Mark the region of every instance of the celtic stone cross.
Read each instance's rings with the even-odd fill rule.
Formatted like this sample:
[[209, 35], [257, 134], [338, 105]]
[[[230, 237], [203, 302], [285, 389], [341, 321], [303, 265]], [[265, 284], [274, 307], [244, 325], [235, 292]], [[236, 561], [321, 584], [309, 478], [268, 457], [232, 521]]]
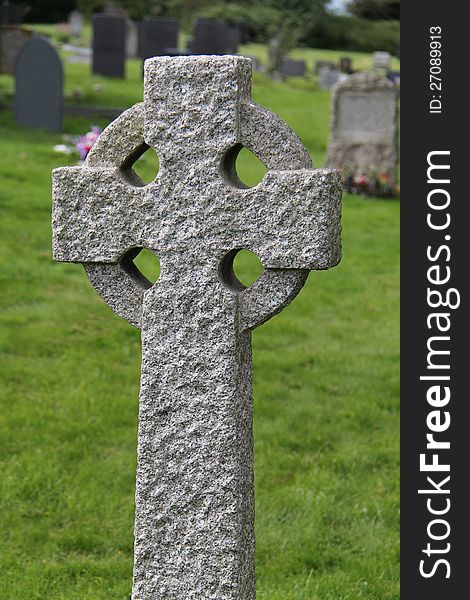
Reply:
[[[93, 285], [114, 311], [142, 330], [142, 365], [139, 414], [133, 600], [251, 600], [255, 599], [251, 330], [281, 310], [298, 294], [310, 269], [328, 269], [340, 260], [340, 209], [342, 188], [338, 171], [312, 168], [310, 157], [298, 138], [278, 117], [251, 101], [251, 61], [237, 56], [195, 56], [146, 60], [144, 102], [129, 109], [103, 132], [83, 166], [55, 169], [53, 177], [53, 252], [55, 260], [83, 263]], [[237, 177], [235, 166], [236, 156], [243, 145], [257, 155], [269, 170], [257, 187], [246, 188]], [[258, 255], [266, 270], [251, 287], [244, 289], [231, 268], [235, 254], [244, 247]], [[148, 147], [154, 147], [161, 161], [157, 179], [145, 186], [131, 166]], [[160, 258], [161, 274], [154, 286], [136, 269], [133, 260], [142, 247], [152, 250]]]

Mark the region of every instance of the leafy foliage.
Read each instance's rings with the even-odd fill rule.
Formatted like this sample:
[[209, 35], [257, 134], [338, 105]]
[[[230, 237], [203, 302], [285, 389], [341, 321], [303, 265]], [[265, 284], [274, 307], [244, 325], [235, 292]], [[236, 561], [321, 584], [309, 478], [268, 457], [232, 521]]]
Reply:
[[399, 21], [369, 21], [360, 18], [336, 15], [328, 15], [319, 20], [315, 27], [305, 32], [301, 40], [306, 46], [324, 48], [351, 50], [366, 52], [372, 52], [378, 50], [389, 51], [392, 55], [396, 54], [399, 42], [400, 28]]
[[376, 20], [400, 20], [400, 0], [351, 0], [348, 5], [348, 10], [354, 15], [365, 19]]
[[15, 4], [26, 5], [24, 12], [24, 20], [31, 22], [56, 22], [68, 20], [67, 19], [68, 14], [76, 7], [76, 0], [28, 0], [28, 2], [23, 2], [19, 0], [10, 3]]

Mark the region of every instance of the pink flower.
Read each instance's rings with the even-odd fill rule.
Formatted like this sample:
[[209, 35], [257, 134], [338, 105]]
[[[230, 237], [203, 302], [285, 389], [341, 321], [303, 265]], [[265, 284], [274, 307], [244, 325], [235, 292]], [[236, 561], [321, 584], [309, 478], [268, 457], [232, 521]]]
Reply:
[[366, 176], [362, 174], [363, 175], [356, 176], [354, 179], [354, 183], [359, 186], [363, 187], [367, 187], [369, 185], [369, 181], [367, 177]]
[[85, 135], [80, 137], [78, 141], [76, 146], [82, 160], [85, 160], [89, 152], [100, 135], [101, 131], [98, 127], [92, 125], [91, 131], [87, 132]]

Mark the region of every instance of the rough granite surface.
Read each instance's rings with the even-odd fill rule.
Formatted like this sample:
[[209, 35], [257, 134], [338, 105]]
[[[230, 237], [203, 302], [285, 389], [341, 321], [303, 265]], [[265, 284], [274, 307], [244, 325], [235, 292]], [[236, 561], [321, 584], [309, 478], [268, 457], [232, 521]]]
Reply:
[[[270, 318], [290, 302], [302, 288], [310, 269], [327, 269], [340, 261], [341, 175], [333, 169], [313, 169], [310, 157], [296, 135], [275, 115], [251, 101], [251, 60], [235, 56], [195, 56], [146, 60], [144, 102], [129, 109], [103, 132], [83, 166], [55, 169], [53, 177], [53, 253], [56, 260], [82, 262], [93, 285], [112, 309], [142, 330], [142, 366], [139, 414], [133, 600], [254, 600], [255, 592], [251, 329]], [[257, 187], [245, 188], [236, 175], [235, 158], [243, 145], [253, 151], [269, 169]], [[245, 289], [233, 274], [232, 261], [241, 247], [257, 253], [266, 270], [250, 288]], [[131, 166], [150, 145], [157, 151], [161, 166], [156, 180], [144, 187]], [[160, 258], [161, 274], [154, 286], [137, 271], [132, 260], [143, 246], [153, 251]]]

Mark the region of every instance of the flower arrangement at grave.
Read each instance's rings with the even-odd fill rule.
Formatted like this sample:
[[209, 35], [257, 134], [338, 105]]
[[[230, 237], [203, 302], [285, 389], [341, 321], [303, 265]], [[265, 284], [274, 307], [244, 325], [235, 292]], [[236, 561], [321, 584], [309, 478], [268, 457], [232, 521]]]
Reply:
[[85, 159], [101, 133], [100, 127], [92, 126], [88, 132], [81, 136], [77, 136], [63, 135], [63, 143], [55, 145], [53, 149], [56, 152], [64, 154], [72, 154], [77, 153], [80, 157], [79, 165], [81, 165]]
[[100, 135], [101, 131], [98, 127], [92, 126], [91, 130], [84, 135], [79, 138], [76, 144], [76, 147], [80, 155], [82, 161], [85, 160], [89, 152]]
[[344, 190], [348, 193], [355, 194], [359, 194], [376, 197], [399, 197], [400, 193], [400, 188], [398, 184], [393, 184], [393, 179], [389, 173], [385, 172], [374, 172], [368, 173], [363, 169], [347, 169], [343, 173]]

